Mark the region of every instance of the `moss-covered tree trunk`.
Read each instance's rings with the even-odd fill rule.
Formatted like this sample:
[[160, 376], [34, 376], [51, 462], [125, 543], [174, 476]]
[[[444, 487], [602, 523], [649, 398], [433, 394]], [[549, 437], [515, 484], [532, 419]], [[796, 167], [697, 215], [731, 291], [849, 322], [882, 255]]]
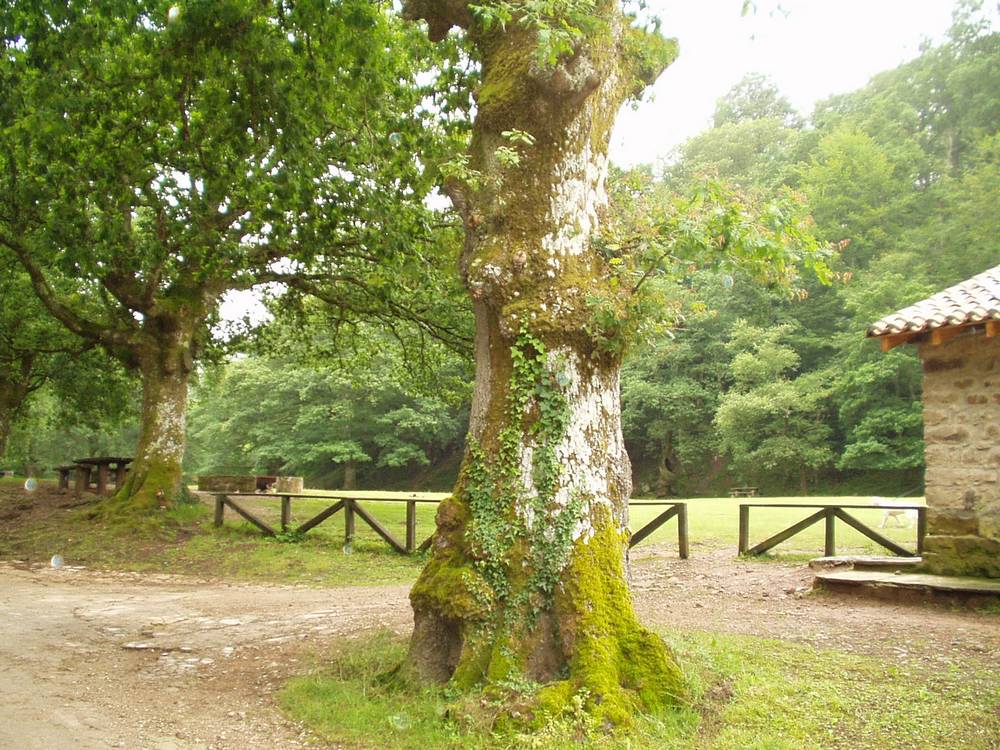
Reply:
[[193, 367], [196, 332], [202, 323], [198, 318], [171, 315], [147, 320], [142, 334], [135, 344], [132, 360], [140, 372], [143, 396], [139, 439], [127, 482], [118, 490], [110, 505], [116, 513], [123, 507], [130, 512], [146, 513], [151, 510], [172, 505], [182, 490], [182, 464], [186, 443], [186, 426], [189, 378]]
[[[468, 449], [454, 496], [439, 509], [431, 559], [410, 594], [416, 622], [406, 667], [424, 677], [469, 686], [484, 682], [503, 684], [524, 676], [549, 684], [539, 696], [542, 709], [558, 710], [580, 689], [588, 690], [590, 709], [615, 723], [626, 722], [636, 710], [654, 710], [675, 702], [682, 690], [678, 668], [663, 642], [636, 622], [626, 581], [628, 501], [632, 477], [622, 438], [619, 399], [620, 347], [607, 323], [618, 312], [612, 270], [591, 241], [606, 205], [607, 145], [617, 109], [672, 60], [674, 46], [632, 30], [615, 2], [600, 3], [575, 53], [552, 65], [540, 62], [537, 32], [514, 23], [488, 30], [478, 27], [463, 3], [410, 2], [407, 13], [427, 20], [433, 38], [442, 36], [453, 25], [465, 27], [482, 61], [482, 80], [469, 162], [474, 179], [448, 189], [467, 226], [462, 269], [476, 312], [476, 377]], [[498, 155], [519, 130], [534, 138], [514, 166]]]

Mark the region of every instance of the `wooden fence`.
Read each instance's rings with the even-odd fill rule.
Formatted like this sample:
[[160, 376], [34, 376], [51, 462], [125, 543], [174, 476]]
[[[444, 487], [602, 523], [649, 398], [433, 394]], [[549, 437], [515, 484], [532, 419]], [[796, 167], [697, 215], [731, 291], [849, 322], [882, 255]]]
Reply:
[[[321, 495], [313, 493], [236, 493], [216, 494], [214, 523], [217, 527], [222, 525], [227, 506], [268, 536], [276, 536], [279, 532], [232, 498], [239, 497], [280, 499], [280, 529], [282, 533], [304, 534], [340, 512], [344, 512], [344, 545], [353, 543], [356, 531], [356, 518], [359, 518], [396, 551], [403, 554], [426, 550], [432, 540], [430, 536], [417, 547], [416, 540], [416, 505], [422, 503], [437, 504], [449, 497], [450, 493], [359, 491], [329, 491]], [[678, 541], [679, 555], [683, 560], [689, 557], [687, 505], [681, 502], [650, 500], [630, 501], [630, 506], [667, 506], [666, 510], [631, 535], [629, 548], [634, 547], [675, 516], [678, 521]], [[406, 502], [405, 541], [401, 542], [389, 530], [361, 505], [361, 501]], [[332, 500], [328, 506], [293, 530], [291, 526], [291, 507], [293, 500]]]
[[[739, 505], [739, 554], [752, 556], [761, 554], [801, 532], [821, 520], [825, 522], [824, 556], [831, 557], [836, 554], [835, 520], [839, 519], [896, 555], [906, 557], [920, 556], [923, 552], [924, 538], [926, 534], [926, 506], [899, 506], [843, 505], [781, 504], [752, 503]], [[868, 509], [902, 511], [912, 510], [917, 512], [916, 537], [916, 549], [913, 553], [889, 539], [848, 513], [845, 509]], [[818, 511], [752, 547], [749, 544], [750, 508], [818, 508]]]

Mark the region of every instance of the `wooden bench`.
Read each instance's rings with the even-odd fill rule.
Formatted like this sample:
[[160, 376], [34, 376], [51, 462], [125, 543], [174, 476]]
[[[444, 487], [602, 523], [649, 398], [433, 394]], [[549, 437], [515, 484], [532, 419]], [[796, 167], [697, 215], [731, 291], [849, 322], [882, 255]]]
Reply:
[[99, 495], [106, 494], [108, 487], [110, 475], [113, 470], [115, 489], [120, 489], [123, 485], [128, 471], [127, 466], [133, 459], [129, 457], [91, 457], [93, 458], [74, 459], [76, 476], [75, 494], [78, 498], [89, 489], [94, 480], [92, 475], [96, 473], [96, 490]]
[[759, 492], [757, 487], [734, 487], [729, 490], [729, 497], [758, 497]]

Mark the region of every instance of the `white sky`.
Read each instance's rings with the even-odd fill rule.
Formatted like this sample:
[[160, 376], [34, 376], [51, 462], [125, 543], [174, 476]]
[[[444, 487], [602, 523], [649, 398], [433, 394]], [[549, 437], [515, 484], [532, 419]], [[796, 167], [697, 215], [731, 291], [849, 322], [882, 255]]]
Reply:
[[[757, 0], [758, 11], [741, 17], [742, 0], [649, 0], [650, 9], [663, 19], [662, 33], [680, 40], [680, 57], [661, 77], [652, 89], [653, 101], [644, 101], [637, 110], [622, 109], [612, 137], [611, 158], [621, 166], [653, 162], [667, 156], [671, 149], [710, 125], [716, 100], [751, 71], [767, 74], [800, 113], [809, 116], [816, 101], [863, 86], [873, 75], [919, 55], [921, 40], [942, 41], [950, 24], [954, 0], [780, 0]], [[995, 2], [987, 0], [986, 7], [993, 7], [995, 23]]]

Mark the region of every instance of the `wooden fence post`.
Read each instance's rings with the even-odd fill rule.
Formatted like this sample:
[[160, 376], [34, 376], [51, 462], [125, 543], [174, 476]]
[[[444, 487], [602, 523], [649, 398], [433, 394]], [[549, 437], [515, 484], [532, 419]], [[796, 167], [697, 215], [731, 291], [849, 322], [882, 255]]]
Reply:
[[352, 499], [344, 499], [345, 524], [344, 529], [345, 534], [344, 539], [344, 544], [345, 548], [350, 549], [353, 543], [355, 535], [355, 524], [354, 503], [356, 502]]
[[222, 494], [217, 494], [215, 497], [215, 503], [214, 526], [218, 527], [222, 526], [223, 520], [226, 495]]
[[282, 532], [287, 532], [290, 524], [291, 508], [291, 497], [286, 495], [281, 497], [281, 528]]
[[927, 530], [927, 507], [922, 507], [917, 509], [917, 529], [916, 552], [916, 556], [923, 557], [925, 537]]
[[827, 511], [825, 518], [825, 535], [824, 554], [827, 558], [835, 556], [835, 524], [836, 516], [832, 509]]
[[689, 559], [689, 545], [688, 524], [687, 505], [682, 503], [679, 507], [678, 520], [678, 535], [679, 555], [681, 559]]
[[407, 553], [413, 553], [416, 545], [416, 501], [412, 500], [408, 500], [406, 504], [406, 535], [405, 548]]
[[739, 530], [738, 555], [745, 555], [749, 548], [749, 516], [750, 506], [742, 503], [739, 507]]

